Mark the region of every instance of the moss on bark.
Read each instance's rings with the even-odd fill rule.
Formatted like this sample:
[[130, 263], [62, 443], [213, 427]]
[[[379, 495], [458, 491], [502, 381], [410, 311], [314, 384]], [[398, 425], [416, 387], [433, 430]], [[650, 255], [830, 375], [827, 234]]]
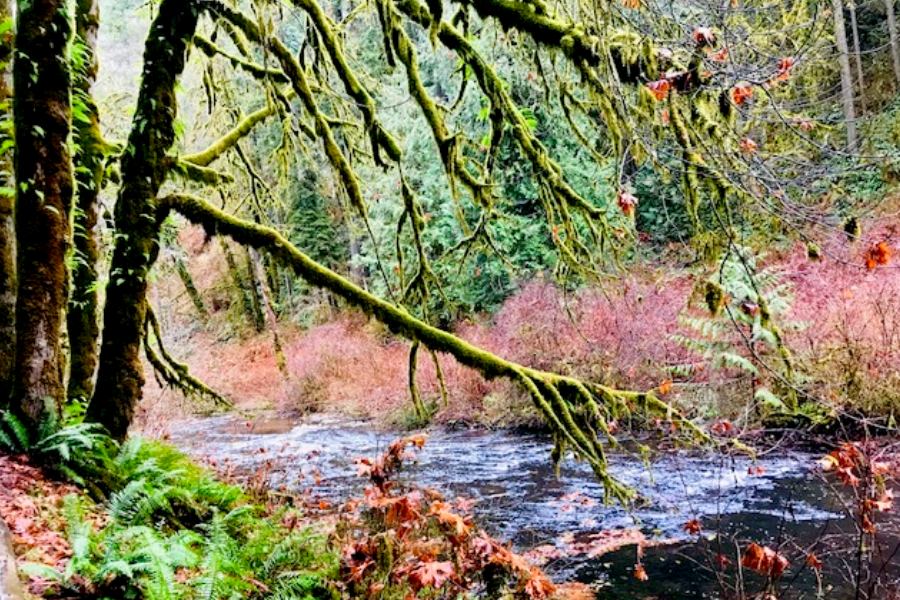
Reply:
[[70, 16], [66, 0], [35, 0], [19, 5], [14, 74], [15, 97], [14, 102], [16, 150], [15, 171], [17, 186], [16, 226], [19, 280], [16, 313], [17, 348], [11, 409], [33, 430], [51, 412], [58, 412], [65, 396], [63, 376], [64, 358], [60, 341], [67, 298], [67, 275], [65, 259], [70, 243], [70, 216], [74, 185], [69, 140], [71, 125], [70, 73], [67, 55], [71, 32]]
[[99, 111], [92, 97], [92, 87], [97, 75], [97, 64], [95, 53], [99, 21], [99, 4], [97, 0], [78, 0], [76, 7], [76, 35], [83, 51], [83, 64], [74, 81], [75, 96], [74, 103], [84, 113], [75, 126], [75, 139], [76, 143], [75, 166], [76, 195], [74, 217], [74, 236], [75, 258], [72, 274], [72, 290], [67, 321], [70, 350], [70, 372], [68, 388], [68, 398], [89, 400], [93, 392], [94, 376], [98, 365], [100, 341], [98, 284], [99, 240], [98, 218], [99, 214], [99, 195], [104, 172], [105, 148], [100, 127]]
[[[7, 407], [11, 390], [16, 348], [15, 313], [17, 272], [16, 274], [15, 229], [14, 224], [15, 198], [13, 170], [13, 152], [10, 148], [0, 152], [0, 410]], [[13, 35], [11, 30], [0, 37], [0, 117], [0, 145], [7, 145], [12, 139], [12, 113], [11, 109], [12, 95], [11, 64], [13, 45]], [[11, 0], [0, 0], [0, 23], [12, 19]]]
[[202, 3], [198, 0], [162, 0], [146, 43], [142, 80], [132, 130], [122, 158], [122, 184], [115, 210], [116, 242], [112, 261], [105, 309], [101, 361], [95, 393], [87, 411], [87, 420], [102, 424], [115, 439], [124, 439], [141, 395], [144, 377], [140, 356], [146, 313], [147, 276], [158, 251], [159, 224], [156, 219], [156, 196], [168, 172], [167, 154], [175, 140], [174, 122], [177, 110], [175, 87], [178, 78], [184, 69], [187, 52], [196, 29]]

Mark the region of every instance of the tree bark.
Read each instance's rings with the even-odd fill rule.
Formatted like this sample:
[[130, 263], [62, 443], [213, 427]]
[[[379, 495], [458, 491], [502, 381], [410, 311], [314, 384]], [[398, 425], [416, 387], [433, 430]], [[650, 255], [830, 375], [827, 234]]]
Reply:
[[853, 95], [853, 85], [845, 23], [843, 11], [843, 0], [832, 0], [832, 7], [835, 26], [835, 39], [838, 55], [841, 79], [841, 87], [843, 114], [846, 123], [847, 151], [854, 152], [857, 148], [856, 119]]
[[172, 256], [175, 267], [188, 295], [201, 318], [205, 321], [209, 315], [199, 291], [196, 286], [188, 268], [186, 260], [182, 254], [182, 250], [176, 242], [174, 245]]
[[95, 392], [86, 414], [86, 420], [102, 424], [115, 439], [124, 439], [142, 393], [144, 377], [140, 356], [146, 311], [147, 278], [158, 251], [159, 225], [156, 220], [156, 196], [168, 172], [167, 154], [175, 140], [174, 122], [177, 110], [175, 87], [179, 76], [184, 70], [188, 48], [195, 32], [202, 3], [198, 0], [162, 0], [146, 43], [142, 81], [132, 129], [122, 160], [122, 184], [115, 211], [117, 233], [107, 292], [99, 373]]
[[69, 140], [71, 124], [70, 79], [67, 50], [71, 30], [67, 2], [62, 0], [19, 1], [14, 78], [15, 93], [14, 102], [16, 151], [15, 170], [17, 189], [16, 225], [19, 281], [16, 311], [17, 345], [13, 392], [11, 406], [27, 427], [34, 429], [44, 419], [59, 411], [65, 396], [64, 375], [64, 357], [61, 345], [68, 282], [65, 259], [70, 242], [69, 218], [73, 195], [73, 176]]
[[249, 249], [245, 249], [248, 277], [250, 285], [248, 291], [252, 309], [253, 321], [254, 327], [259, 334], [264, 330], [266, 317], [262, 295], [262, 288], [263, 284], [255, 267], [254, 262], [254, 258]]
[[895, 82], [900, 88], [900, 43], [895, 13], [894, 0], [884, 0], [886, 9], [887, 23], [893, 68], [895, 77]]
[[99, 257], [99, 194], [102, 183], [104, 164], [104, 145], [100, 128], [99, 112], [91, 93], [97, 74], [96, 45], [99, 22], [99, 5], [97, 0], [78, 0], [76, 8], [76, 35], [84, 47], [85, 63], [80, 74], [76, 74], [75, 88], [77, 92], [76, 104], [80, 104], [85, 118], [77, 120], [75, 128], [76, 201], [74, 237], [75, 261], [72, 276], [72, 290], [67, 321], [71, 358], [68, 398], [88, 401], [93, 394], [94, 378], [98, 363], [100, 338], [97, 272]]
[[273, 348], [275, 353], [277, 366], [285, 380], [289, 379], [285, 356], [278, 332], [277, 319], [271, 302], [264, 265], [259, 253], [255, 248], [249, 247], [248, 251], [251, 270], [254, 274], [254, 282], [257, 287], [257, 293], [266, 322], [272, 334], [273, 340]]
[[[16, 270], [15, 221], [15, 181], [13, 175], [13, 152], [11, 148], [0, 151], [0, 409], [7, 408], [12, 387], [12, 379], [15, 362], [16, 346], [15, 315], [17, 274]], [[11, 103], [13, 98], [10, 63], [12, 59], [13, 41], [12, 28], [0, 38], [0, 62], [3, 66], [0, 76], [0, 104], [3, 108], [1, 118], [4, 125], [12, 121]], [[0, 23], [12, 19], [11, 0], [0, 0]], [[6, 145], [13, 140], [5, 127], [0, 127], [0, 145]]]
[[856, 13], [856, 8], [853, 0], [848, 3], [848, 11], [850, 16], [854, 59], [857, 75], [857, 87], [859, 95], [860, 105], [860, 115], [865, 114], [867, 110], [865, 94], [865, 83], [862, 63], [859, 31]]
[[232, 281], [236, 290], [240, 297], [245, 316], [255, 325], [259, 321], [253, 302], [253, 292], [249, 283], [241, 271], [233, 251], [224, 238], [221, 238], [220, 243]]

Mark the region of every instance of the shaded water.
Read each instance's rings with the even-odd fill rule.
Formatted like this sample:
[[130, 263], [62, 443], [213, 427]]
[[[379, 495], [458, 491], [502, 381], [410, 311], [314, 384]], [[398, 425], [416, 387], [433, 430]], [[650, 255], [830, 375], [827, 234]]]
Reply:
[[[475, 511], [481, 523], [492, 535], [511, 541], [521, 550], [556, 542], [563, 535], [582, 537], [594, 532], [637, 525], [650, 537], [690, 541], [682, 526], [691, 519], [699, 518], [707, 531], [720, 531], [721, 539], [740, 538], [774, 546], [789, 539], [803, 548], [819, 543], [818, 553], [854, 527], [839, 496], [815, 473], [815, 456], [788, 452], [763, 457], [756, 463], [763, 471], [750, 474], [751, 459], [684, 452], [661, 453], [648, 465], [633, 456], [618, 453], [609, 458], [615, 475], [639, 491], [646, 501], [632, 511], [602, 504], [602, 490], [587, 466], [567, 460], [557, 478], [549, 461], [550, 441], [544, 436], [480, 430], [443, 431], [432, 432], [415, 465], [403, 471], [420, 485], [437, 489], [448, 496], [463, 496], [477, 501]], [[256, 471], [268, 463], [273, 487], [285, 486], [338, 502], [362, 490], [365, 483], [356, 476], [353, 458], [378, 456], [399, 434], [375, 431], [370, 424], [320, 417], [304, 423], [268, 422], [251, 427], [235, 417], [218, 417], [185, 422], [172, 430], [171, 441], [195, 456], [213, 458], [222, 466], [226, 462], [239, 470]], [[642, 583], [633, 579], [634, 547], [589, 560], [583, 557], [553, 560], [546, 568], [559, 579], [575, 579], [596, 586], [601, 598], [684, 598], [721, 597], [710, 558], [721, 551], [734, 556], [733, 542], [709, 541], [648, 549], [644, 561], [650, 580]], [[816, 579], [811, 569], [792, 568], [799, 576], [785, 577], [786, 597], [815, 597]], [[835, 571], [829, 598], [853, 597], [845, 579]], [[574, 492], [582, 494], [575, 501], [562, 498]], [[886, 560], [894, 570], [900, 560]], [[838, 571], [844, 564], [833, 560]]]

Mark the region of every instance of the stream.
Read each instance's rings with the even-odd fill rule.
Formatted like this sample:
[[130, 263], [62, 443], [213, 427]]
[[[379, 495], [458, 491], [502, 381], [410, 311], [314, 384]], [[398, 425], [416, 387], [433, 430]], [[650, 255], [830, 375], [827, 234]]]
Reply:
[[[823, 560], [822, 583], [826, 598], [854, 598], [853, 587], [846, 567], [851, 563], [853, 522], [847, 515], [845, 494], [826, 484], [815, 460], [820, 456], [786, 450], [761, 457], [755, 464], [748, 457], [728, 457], [695, 451], [658, 452], [647, 465], [633, 454], [617, 453], [610, 455], [611, 473], [637, 490], [645, 500], [630, 512], [617, 505], [604, 505], [602, 489], [586, 465], [566, 460], [557, 479], [549, 457], [551, 442], [547, 436], [503, 431], [438, 429], [430, 433], [416, 463], [404, 469], [404, 476], [451, 497], [461, 496], [474, 500], [477, 520], [491, 534], [523, 551], [547, 544], [558, 544], [561, 537], [578, 539], [603, 530], [639, 526], [649, 539], [678, 540], [682, 543], [648, 548], [642, 561], [650, 580], [640, 582], [634, 578], [635, 547], [625, 548], [591, 560], [583, 556], [555, 559], [543, 567], [558, 581], [575, 580], [592, 585], [598, 598], [635, 599], [728, 598], [717, 578], [714, 558], [720, 551], [734, 559], [735, 539], [783, 547], [793, 564], [779, 583], [778, 598], [815, 598], [819, 584], [814, 570], [803, 565], [803, 549], [814, 547]], [[336, 503], [362, 491], [366, 482], [356, 476], [355, 458], [378, 456], [400, 433], [375, 430], [372, 424], [316, 414], [301, 421], [277, 420], [248, 423], [232, 415], [197, 419], [174, 425], [169, 440], [191, 455], [250, 473], [268, 465], [271, 485], [308, 493]], [[900, 555], [891, 554], [900, 543], [898, 518], [891, 517], [879, 538], [885, 550], [875, 567], [884, 581], [900, 582]], [[698, 544], [682, 527], [693, 518], [702, 521], [704, 537]], [[745, 573], [747, 590], [760, 591], [765, 582]], [[738, 569], [725, 569], [730, 586]]]

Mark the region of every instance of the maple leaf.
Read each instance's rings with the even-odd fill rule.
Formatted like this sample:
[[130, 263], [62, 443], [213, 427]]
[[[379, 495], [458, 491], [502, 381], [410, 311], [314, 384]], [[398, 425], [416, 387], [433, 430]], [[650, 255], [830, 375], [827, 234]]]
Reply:
[[622, 7], [634, 10], [640, 8], [640, 0], [622, 0]]
[[719, 435], [725, 435], [732, 431], [733, 427], [732, 423], [729, 420], [725, 419], [719, 421], [712, 425], [711, 430], [714, 434]]
[[684, 524], [683, 530], [687, 532], [691, 535], [698, 535], [702, 530], [702, 526], [701, 522], [697, 519], [692, 519]]
[[722, 48], [717, 51], [710, 56], [710, 59], [717, 62], [725, 62], [728, 58], [729, 54], [727, 48]]
[[659, 387], [659, 394], [664, 395], [668, 394], [672, 390], [673, 384], [672, 380], [666, 379], [662, 383]]
[[867, 513], [863, 513], [861, 519], [861, 526], [862, 530], [866, 533], [873, 534], [877, 533], [877, 528], [874, 521], [872, 519]]
[[635, 564], [633, 574], [635, 578], [640, 581], [647, 581], [649, 578], [647, 574], [643, 565], [639, 563]]
[[551, 580], [539, 569], [532, 567], [529, 572], [528, 579], [525, 586], [526, 595], [533, 600], [541, 600], [550, 596], [557, 590]]
[[452, 562], [445, 562], [429, 561], [427, 562], [422, 562], [409, 572], [408, 579], [416, 591], [428, 586], [436, 589], [442, 587], [447, 580], [454, 575], [454, 568]]
[[651, 92], [657, 101], [661, 101], [667, 98], [671, 87], [669, 81], [665, 79], [661, 79], [656, 81], [650, 82], [645, 85]]
[[724, 569], [731, 564], [731, 560], [725, 555], [719, 552], [713, 559], [715, 563], [720, 569]]
[[748, 475], [763, 475], [766, 471], [764, 467], [757, 465], [751, 465], [748, 469]]
[[891, 511], [893, 505], [894, 495], [892, 490], [886, 490], [879, 499], [867, 501], [871, 509], [881, 512]]
[[885, 241], [880, 241], [880, 242], [873, 244], [868, 251], [866, 257], [866, 263], [869, 270], [873, 270], [878, 265], [885, 265], [889, 263], [892, 255], [892, 250], [889, 244]]
[[790, 71], [797, 61], [794, 57], [782, 57], [779, 62], [778, 69], [776, 77], [776, 81], [784, 81], [790, 78]]
[[817, 558], [815, 554], [811, 553], [806, 557], [806, 564], [815, 570], [820, 571], [822, 567], [821, 561]]
[[741, 562], [742, 566], [763, 575], [777, 578], [781, 576], [790, 565], [788, 559], [771, 548], [767, 546], [761, 546], [755, 543], [751, 543], [748, 547]]
[[734, 103], [739, 106], [743, 106], [745, 102], [753, 96], [753, 88], [747, 84], [743, 84], [731, 89], [731, 96]]
[[617, 201], [618, 205], [624, 214], [629, 217], [633, 216], [639, 200], [632, 194], [624, 190], [620, 190], [617, 195]]

